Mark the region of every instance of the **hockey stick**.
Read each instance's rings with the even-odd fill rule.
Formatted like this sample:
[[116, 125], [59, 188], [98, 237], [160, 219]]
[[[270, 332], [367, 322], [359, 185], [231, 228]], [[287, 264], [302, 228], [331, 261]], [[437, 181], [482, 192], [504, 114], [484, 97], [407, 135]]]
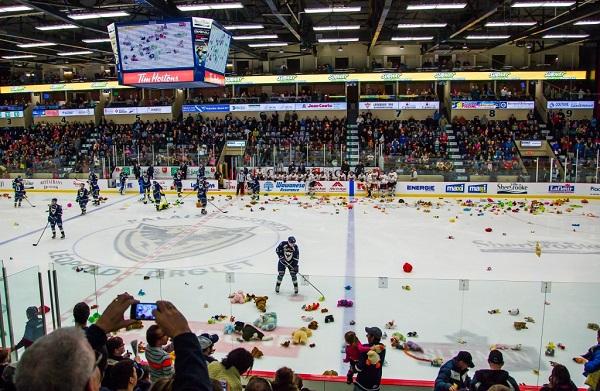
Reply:
[[49, 221], [48, 221], [45, 227], [42, 232], [42, 233], [37, 241], [37, 242], [32, 244], [33, 246], [37, 246], [39, 243], [45, 232], [45, 231], [47, 228], [49, 224]]
[[219, 211], [222, 213], [228, 213], [228, 211], [225, 211], [221, 209], [212, 202], [211, 201], [207, 199], [208, 204], [209, 203], [213, 206]]
[[23, 197], [31, 207], [36, 207], [36, 205], [34, 205], [27, 199], [29, 198], [25, 196]]
[[[307, 277], [299, 272], [296, 272], [296, 274], [299, 274], [304, 280], [306, 282], [316, 290], [321, 296], [318, 301], [324, 301], [325, 297], [323, 293], [314, 285], [309, 281]], [[285, 259], [280, 257], [280, 261], [284, 261], [282, 262], [291, 270], [293, 270], [293, 268], [289, 262]]]

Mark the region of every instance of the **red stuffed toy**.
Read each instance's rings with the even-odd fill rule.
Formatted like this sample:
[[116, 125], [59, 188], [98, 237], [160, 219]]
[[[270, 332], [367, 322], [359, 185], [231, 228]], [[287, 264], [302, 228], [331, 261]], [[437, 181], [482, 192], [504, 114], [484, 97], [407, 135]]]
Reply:
[[403, 271], [406, 273], [408, 273], [412, 272], [413, 268], [413, 266], [409, 263], [404, 263], [403, 267]]

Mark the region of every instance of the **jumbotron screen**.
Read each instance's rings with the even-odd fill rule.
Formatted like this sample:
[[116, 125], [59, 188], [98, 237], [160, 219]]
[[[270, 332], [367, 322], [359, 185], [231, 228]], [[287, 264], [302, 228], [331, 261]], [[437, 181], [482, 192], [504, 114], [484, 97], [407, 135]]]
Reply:
[[224, 85], [224, 75], [232, 36], [221, 26], [212, 19], [195, 17], [163, 21], [148, 21], [140, 23], [118, 23], [109, 25], [108, 30], [115, 55], [120, 84], [151, 88], [175, 88], [211, 87]]

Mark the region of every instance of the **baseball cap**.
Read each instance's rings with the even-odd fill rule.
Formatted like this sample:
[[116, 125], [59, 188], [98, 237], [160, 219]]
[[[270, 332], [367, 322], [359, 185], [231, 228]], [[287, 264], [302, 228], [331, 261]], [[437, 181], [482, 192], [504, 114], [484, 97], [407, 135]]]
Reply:
[[294, 236], [290, 236], [288, 239], [288, 242], [294, 244], [292, 243], [296, 243], [296, 240]]
[[376, 327], [366, 327], [365, 330], [368, 335], [371, 335], [379, 339], [382, 337], [382, 332], [380, 328]]
[[472, 357], [470, 353], [466, 351], [460, 351], [455, 358], [458, 361], [462, 361], [467, 364], [469, 368], [473, 368], [474, 366], [472, 359]]
[[504, 364], [502, 352], [496, 349], [489, 352], [488, 361], [490, 363], [501, 365]]
[[198, 336], [198, 340], [202, 351], [212, 346], [213, 344], [213, 343], [209, 338], [202, 336]]
[[217, 334], [213, 334], [203, 333], [199, 336], [201, 336], [209, 339], [213, 344], [218, 342], [219, 341], [219, 337]]

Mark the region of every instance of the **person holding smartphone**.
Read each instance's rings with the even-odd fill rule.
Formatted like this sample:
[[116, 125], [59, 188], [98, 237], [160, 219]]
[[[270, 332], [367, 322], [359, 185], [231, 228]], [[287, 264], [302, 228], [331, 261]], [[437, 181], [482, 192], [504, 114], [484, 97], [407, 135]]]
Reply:
[[573, 360], [579, 364], [584, 364], [584, 371], [583, 375], [587, 377], [586, 384], [590, 386], [590, 390], [595, 391], [600, 390], [600, 329], [597, 332], [597, 344], [591, 347], [586, 354], [582, 355], [583, 356], [573, 358]]

